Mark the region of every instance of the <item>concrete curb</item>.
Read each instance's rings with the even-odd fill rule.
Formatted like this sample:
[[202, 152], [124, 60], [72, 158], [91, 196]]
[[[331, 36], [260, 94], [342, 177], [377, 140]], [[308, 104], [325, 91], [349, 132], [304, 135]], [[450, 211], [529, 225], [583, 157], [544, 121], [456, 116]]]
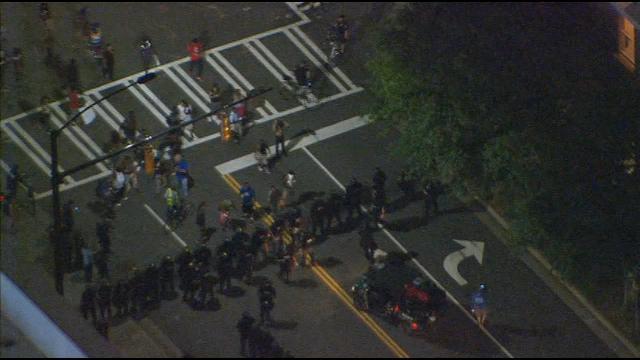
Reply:
[[[587, 311], [591, 313], [600, 323], [603, 326], [625, 346], [632, 356], [640, 359], [640, 350], [610, 322], [606, 318], [600, 311], [596, 309], [586, 297], [576, 288], [571, 284], [561, 278], [559, 272], [555, 270], [551, 264], [540, 251], [527, 245], [527, 252], [540, 264], [561, 284], [578, 300], [581, 305], [585, 307]], [[485, 208], [490, 215], [506, 230], [510, 230], [510, 226], [504, 218], [500, 215], [488, 204], [479, 198], [475, 197]], [[608, 344], [613, 350], [617, 350], [609, 344]]]

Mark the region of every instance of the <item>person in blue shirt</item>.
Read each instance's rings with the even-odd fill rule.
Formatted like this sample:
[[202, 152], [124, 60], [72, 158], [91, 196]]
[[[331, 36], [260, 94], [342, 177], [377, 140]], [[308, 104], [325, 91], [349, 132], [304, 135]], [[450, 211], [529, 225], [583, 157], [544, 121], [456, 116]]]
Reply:
[[253, 220], [253, 204], [255, 197], [255, 190], [250, 186], [248, 182], [245, 182], [243, 186], [241, 187], [240, 191], [240, 195], [242, 203], [242, 210], [245, 216], [246, 216]]
[[181, 154], [176, 154], [174, 158], [175, 163], [175, 167], [176, 177], [180, 188], [182, 193], [182, 197], [185, 198], [188, 196], [188, 185], [189, 169], [189, 165], [187, 161], [182, 158]]
[[478, 290], [472, 294], [471, 299], [471, 308], [472, 312], [475, 316], [479, 326], [484, 327], [486, 320], [487, 311], [486, 290], [486, 285], [481, 284]]

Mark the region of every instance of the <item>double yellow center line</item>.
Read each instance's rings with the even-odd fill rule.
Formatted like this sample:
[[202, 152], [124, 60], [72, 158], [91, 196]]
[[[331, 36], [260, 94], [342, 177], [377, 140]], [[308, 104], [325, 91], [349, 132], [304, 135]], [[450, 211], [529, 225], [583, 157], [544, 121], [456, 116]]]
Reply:
[[[361, 319], [386, 346], [399, 358], [409, 358], [408, 353], [398, 345], [368, 314], [355, 308], [349, 295], [327, 271], [321, 266], [317, 264], [313, 264], [311, 269], [318, 278], [331, 290], [337, 295], [339, 299]], [[223, 174], [223, 178], [228, 185], [238, 194], [241, 187], [237, 180], [232, 176], [228, 174]], [[261, 220], [270, 227], [273, 224], [274, 220], [270, 214], [264, 214]], [[288, 245], [292, 240], [288, 232], [284, 234], [284, 240]], [[255, 202], [255, 208], [259, 210], [263, 207], [257, 202]]]

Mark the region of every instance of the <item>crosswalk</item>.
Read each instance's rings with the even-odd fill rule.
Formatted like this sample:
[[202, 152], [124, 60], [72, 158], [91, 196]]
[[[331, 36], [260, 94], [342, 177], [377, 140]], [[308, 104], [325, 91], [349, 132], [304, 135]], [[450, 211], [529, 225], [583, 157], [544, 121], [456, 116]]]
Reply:
[[[300, 16], [300, 21], [207, 50], [204, 54], [206, 71], [211, 71], [231, 88], [245, 95], [257, 87], [249, 80], [247, 74], [240, 71], [228, 56], [227, 51], [237, 48], [242, 49], [262, 66], [251, 71], [266, 72], [271, 81], [286, 87], [282, 82], [283, 75], [292, 76], [292, 72], [278, 56], [273, 46], [265, 43], [277, 35], [279, 41], [287, 41], [333, 85], [338, 92], [319, 99], [319, 103], [326, 103], [364, 90], [355, 84], [337, 67], [325, 68], [326, 56], [300, 27], [311, 21], [297, 8], [293, 10]], [[186, 57], [150, 69], [166, 79], [171, 92], [182, 94], [176, 97], [176, 104], [163, 101], [152, 84], [135, 84], [120, 96], [127, 96], [148, 112], [157, 129], [170, 127], [168, 121], [173, 114], [173, 108], [181, 98], [187, 99], [199, 113], [207, 113], [212, 111], [208, 94], [200, 82], [196, 81], [183, 68], [190, 58]], [[33, 116], [37, 116], [38, 108], [0, 121], [0, 128], [8, 137], [46, 177], [50, 176], [51, 157], [47, 150], [50, 141], [41, 135], [37, 139], [27, 129]], [[63, 140], [78, 151], [73, 156], [77, 161], [74, 166], [105, 154], [89, 128], [93, 125], [82, 127], [70, 126], [63, 131]], [[93, 108], [99, 121], [106, 124], [107, 128], [123, 135], [122, 125], [128, 110], [110, 101], [104, 100]], [[256, 109], [255, 124], [262, 124], [306, 109], [301, 105], [288, 108], [277, 107], [266, 98]], [[144, 73], [140, 72], [84, 92], [85, 99], [92, 103], [100, 99], [107, 93], [131, 84]], [[94, 173], [77, 180], [78, 174], [66, 177], [62, 189], [69, 189], [108, 176], [111, 172], [106, 163], [97, 163], [93, 169]], [[50, 125], [59, 128], [71, 117], [65, 100], [48, 103]], [[200, 130], [186, 131], [182, 141], [185, 148], [196, 146], [220, 137], [219, 132], [205, 133]], [[51, 191], [36, 194], [36, 198], [46, 196]], [[100, 134], [104, 139], [109, 134]], [[209, 127], [215, 131], [220, 127]], [[59, 171], [65, 171], [60, 165]]]

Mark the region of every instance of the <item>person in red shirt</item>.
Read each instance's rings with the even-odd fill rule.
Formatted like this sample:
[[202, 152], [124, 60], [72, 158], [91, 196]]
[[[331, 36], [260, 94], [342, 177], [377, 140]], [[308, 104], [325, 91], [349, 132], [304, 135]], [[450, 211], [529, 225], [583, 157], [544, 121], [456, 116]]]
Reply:
[[190, 72], [193, 77], [194, 75], [194, 68], [198, 69], [197, 70], [197, 74], [196, 78], [201, 81], [201, 77], [203, 66], [204, 45], [198, 38], [194, 38], [188, 45], [188, 49], [190, 56]]
[[79, 94], [76, 88], [70, 86], [68, 96], [70, 102], [69, 103], [69, 107], [71, 111], [72, 115], [74, 115], [78, 112], [81, 105], [80, 103], [80, 99]]

